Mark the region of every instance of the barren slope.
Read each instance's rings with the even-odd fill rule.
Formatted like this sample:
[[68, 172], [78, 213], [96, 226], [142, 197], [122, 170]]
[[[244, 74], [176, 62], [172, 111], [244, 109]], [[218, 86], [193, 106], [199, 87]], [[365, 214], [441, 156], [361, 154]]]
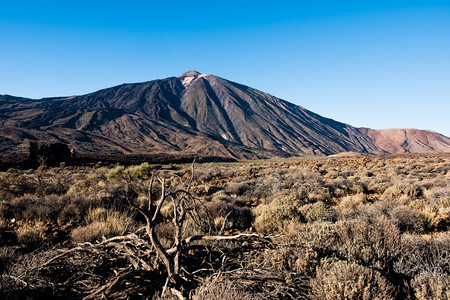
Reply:
[[390, 129], [378, 130], [365, 128], [361, 128], [360, 131], [364, 134], [371, 138], [375, 146], [381, 150], [388, 153], [418, 153], [441, 152], [450, 152], [450, 138], [430, 130], [406, 129]]
[[[206, 155], [242, 158], [262, 158], [266, 157], [308, 154], [328, 155], [347, 151], [369, 153], [397, 152], [403, 141], [398, 145], [398, 137], [389, 142], [381, 142], [379, 135], [387, 139], [388, 133], [376, 135], [376, 131], [361, 129], [320, 116], [301, 107], [246, 86], [211, 75], [203, 75], [193, 70], [180, 76], [140, 83], [124, 84], [85, 95], [35, 100], [0, 95], [0, 152], [25, 152], [30, 140], [67, 143], [78, 152], [124, 153], [186, 152]], [[430, 137], [433, 143], [424, 142], [425, 138], [417, 139], [433, 151], [448, 151], [447, 137], [439, 139]], [[410, 146], [408, 151], [415, 152], [423, 150], [418, 146]], [[421, 136], [428, 136], [429, 132], [422, 132]]]

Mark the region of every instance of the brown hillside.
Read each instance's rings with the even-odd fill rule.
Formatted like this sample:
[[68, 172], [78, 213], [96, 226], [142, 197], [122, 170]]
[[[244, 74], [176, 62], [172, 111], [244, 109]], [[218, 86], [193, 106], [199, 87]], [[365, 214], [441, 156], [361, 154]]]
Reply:
[[393, 129], [377, 130], [364, 128], [359, 130], [372, 139], [374, 145], [379, 149], [385, 152], [392, 153], [419, 153], [442, 152], [450, 152], [450, 138], [429, 130], [407, 129]]
[[330, 155], [343, 152], [376, 153], [394, 152], [413, 152], [448, 151], [448, 137], [433, 135], [427, 131], [416, 131], [405, 145], [400, 133], [389, 131], [375, 131], [368, 129], [361, 129], [320, 116], [306, 109], [252, 88], [212, 75], [204, 75], [192, 70], [180, 76], [134, 84], [125, 84], [80, 96], [41, 99], [37, 100], [0, 95], [0, 149], [3, 154], [26, 152], [30, 141], [68, 144], [78, 152], [90, 153], [121, 154], [176, 152], [191, 154], [248, 159], [310, 154], [319, 155]]

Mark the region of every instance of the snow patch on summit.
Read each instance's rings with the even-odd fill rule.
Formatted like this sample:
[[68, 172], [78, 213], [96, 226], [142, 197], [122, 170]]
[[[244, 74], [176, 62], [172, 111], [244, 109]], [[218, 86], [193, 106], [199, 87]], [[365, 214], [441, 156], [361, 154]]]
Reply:
[[194, 80], [195, 76], [189, 76], [184, 78], [183, 77], [182, 82], [183, 86], [186, 87]]
[[190, 85], [197, 79], [201, 78], [205, 78], [209, 75], [203, 74], [199, 74], [201, 75], [192, 76], [188, 76], [183, 78], [182, 81], [183, 86], [186, 88]]

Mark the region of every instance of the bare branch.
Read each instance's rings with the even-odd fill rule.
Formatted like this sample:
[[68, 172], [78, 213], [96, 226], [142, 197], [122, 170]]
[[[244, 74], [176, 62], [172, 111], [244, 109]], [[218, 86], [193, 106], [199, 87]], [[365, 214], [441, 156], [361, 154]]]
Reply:
[[[217, 236], [203, 235], [199, 235], [191, 236], [183, 240], [182, 245], [183, 246], [184, 246], [194, 241], [202, 240], [209, 241], [231, 240], [235, 240], [244, 237], [251, 237], [261, 239], [263, 240], [271, 243], [272, 242], [268, 239], [257, 234], [249, 234], [241, 233], [243, 234], [239, 234], [231, 236], [215, 235]], [[172, 254], [176, 252], [178, 248], [174, 247], [173, 247], [167, 250], [167, 254]]]
[[[41, 265], [27, 271], [29, 272], [51, 266], [59, 260], [65, 258], [70, 263], [73, 258], [70, 254], [78, 252], [87, 252], [113, 263], [119, 259], [126, 264], [123, 270], [117, 269], [113, 271], [117, 274], [109, 279], [104, 278], [104, 282], [100, 284], [96, 281], [82, 281], [76, 284], [85, 292], [91, 293], [84, 299], [103, 298], [109, 298], [133, 272], [154, 272], [162, 276], [160, 284], [165, 279], [161, 296], [171, 293], [180, 299], [186, 299], [187, 295], [195, 288], [200, 276], [206, 272], [214, 272], [227, 268], [227, 260], [231, 257], [228, 252], [218, 247], [216, 251], [210, 251], [206, 241], [213, 241], [236, 240], [243, 238], [259, 239], [271, 243], [269, 239], [253, 233], [244, 233], [228, 236], [223, 235], [231, 211], [225, 217], [217, 236], [212, 234], [218, 230], [212, 228], [212, 218], [203, 202], [195, 197], [191, 191], [191, 186], [194, 181], [194, 160], [191, 166], [191, 175], [187, 184], [186, 189], [168, 190], [167, 183], [169, 179], [163, 178], [156, 174], [152, 175], [146, 191], [144, 184], [135, 190], [147, 193], [147, 207], [138, 205], [135, 200], [137, 195], [130, 179], [124, 181], [126, 200], [130, 208], [139, 212], [145, 220], [145, 226], [140, 228], [129, 234], [104, 239], [95, 243], [85, 242], [70, 250], [64, 251]], [[161, 210], [164, 204], [170, 204], [172, 210], [170, 219], [173, 225], [168, 224], [171, 234], [168, 240], [173, 244], [166, 246], [162, 238], [162, 233], [157, 232], [158, 224], [166, 219], [161, 215]], [[203, 225], [203, 214], [199, 213], [206, 211], [206, 221], [210, 227], [205, 232], [210, 234], [186, 236], [185, 231], [193, 223], [187, 222], [188, 218], [197, 224]], [[200, 253], [204, 256], [194, 259], [194, 264], [198, 264], [198, 268], [187, 265], [182, 257], [192, 257]], [[155, 179], [161, 184], [159, 199], [155, 199], [154, 189]], [[27, 278], [25, 273], [14, 280], [26, 283]], [[196, 241], [204, 241], [197, 244], [191, 244]], [[71, 282], [78, 279], [71, 278]]]
[[221, 228], [218, 234], [221, 235], [223, 235], [223, 233], [225, 229], [228, 218], [231, 213], [231, 210], [225, 217]]
[[150, 214], [153, 204], [153, 199], [152, 194], [154, 179], [154, 175], [152, 172], [152, 174], [148, 189], [148, 213]]
[[131, 270], [126, 270], [119, 274], [118, 274], [114, 280], [103, 286], [102, 286], [88, 296], [82, 299], [84, 300], [93, 299], [97, 299], [99, 295], [100, 295], [104, 296], [101, 298], [107, 298], [107, 296], [113, 292], [122, 282], [124, 280], [131, 275], [135, 271]]
[[160, 180], [161, 184], [161, 196], [156, 208], [153, 216], [151, 220], [151, 222], [153, 222], [158, 218], [160, 211], [161, 208], [167, 196], [165, 193], [166, 185], [166, 180], [165, 178], [161, 179], [158, 175], [158, 179]]
[[194, 178], [194, 168], [196, 159], [194, 157], [194, 159], [191, 165], [191, 177], [188, 183], [187, 187], [187, 191], [189, 191]]

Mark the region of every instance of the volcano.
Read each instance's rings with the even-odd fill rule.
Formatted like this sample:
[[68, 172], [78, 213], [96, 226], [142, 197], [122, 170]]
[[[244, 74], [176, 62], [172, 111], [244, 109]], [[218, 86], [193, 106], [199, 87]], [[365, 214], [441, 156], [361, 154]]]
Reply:
[[249, 159], [299, 155], [329, 155], [344, 152], [377, 153], [442, 152], [450, 152], [450, 139], [433, 131], [410, 129], [377, 130], [365, 128], [358, 128], [320, 116], [304, 108], [247, 86], [212, 75], [202, 74], [196, 71], [189, 71], [179, 76], [139, 83], [124, 84], [79, 96], [30, 99], [0, 94], [0, 152], [5, 153], [27, 152], [30, 141], [53, 143], [65, 143], [78, 152], [120, 154], [151, 153], [192, 153], [203, 155]]

